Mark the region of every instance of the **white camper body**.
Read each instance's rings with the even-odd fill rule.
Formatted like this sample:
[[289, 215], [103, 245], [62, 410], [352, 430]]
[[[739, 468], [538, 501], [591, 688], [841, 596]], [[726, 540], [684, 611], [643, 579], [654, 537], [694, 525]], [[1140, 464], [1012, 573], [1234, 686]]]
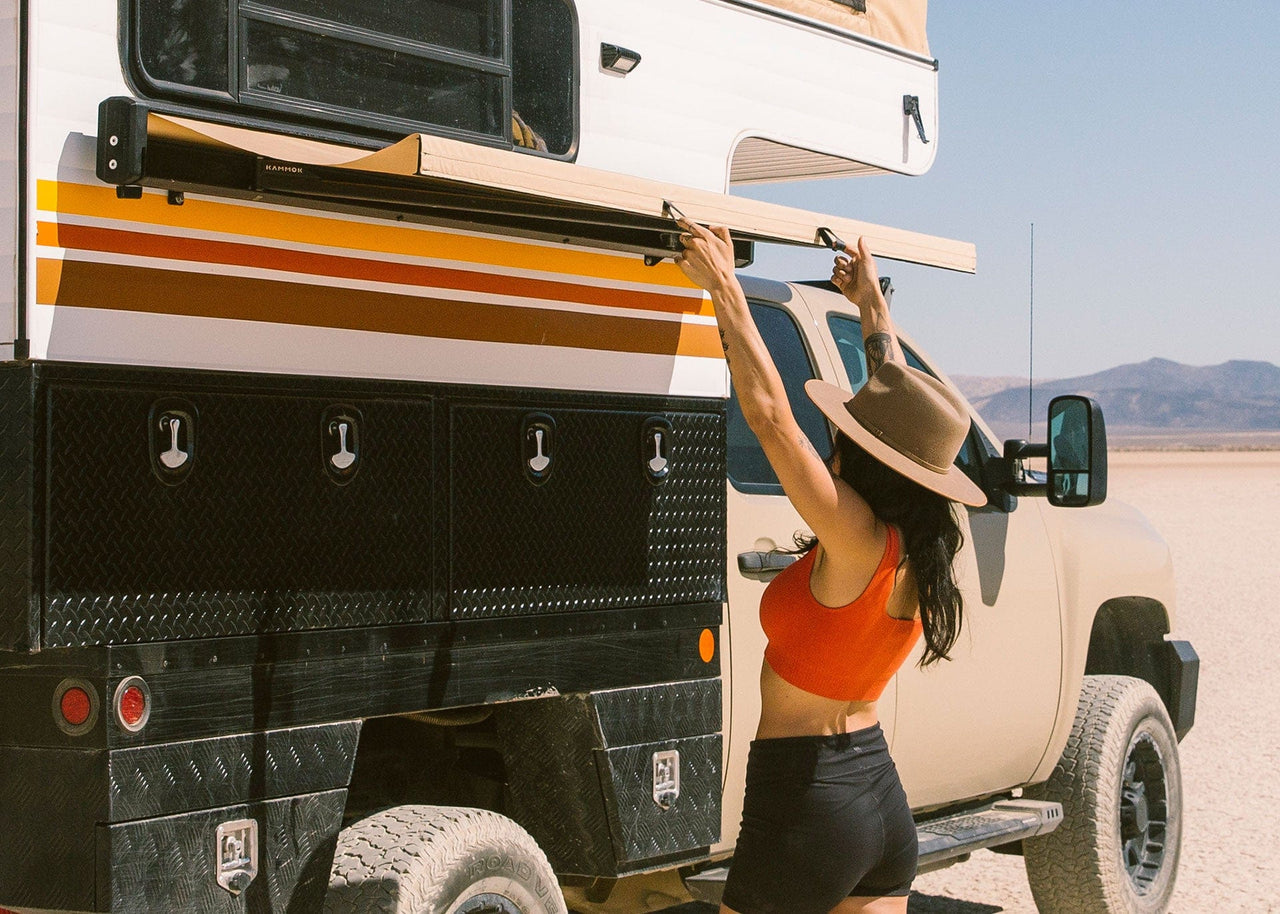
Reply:
[[[669, 262], [648, 268], [634, 252], [586, 248], [463, 225], [369, 215], [350, 205], [186, 193], [182, 207], [149, 188], [140, 199], [122, 199], [94, 174], [98, 104], [107, 97], [143, 97], [153, 109], [282, 137], [308, 136], [358, 155], [374, 150], [387, 132], [409, 133], [395, 119], [362, 134], [359, 114], [333, 107], [322, 119], [299, 119], [287, 104], [268, 111], [255, 103], [254, 64], [238, 75], [244, 107], [149, 76], [145, 41], [123, 18], [155, 4], [78, 0], [20, 4], [5, 23], [26, 54], [4, 73], [4, 146], [14, 219], [6, 220], [4, 270], [0, 325], [9, 328], [4, 347], [34, 359], [603, 390], [724, 396], [725, 373], [708, 306]], [[932, 162], [937, 140], [936, 66], [925, 50], [894, 47], [868, 34], [867, 16], [835, 2], [822, 21], [796, 5], [712, 0], [582, 0], [572, 7], [571, 133], [548, 158], [512, 151], [509, 137], [458, 144], [501, 160], [577, 167], [722, 195], [733, 182], [874, 171], [924, 172]], [[602, 43], [639, 53], [641, 64], [624, 76], [603, 68]], [[922, 133], [903, 108], [904, 97], [918, 99]]]

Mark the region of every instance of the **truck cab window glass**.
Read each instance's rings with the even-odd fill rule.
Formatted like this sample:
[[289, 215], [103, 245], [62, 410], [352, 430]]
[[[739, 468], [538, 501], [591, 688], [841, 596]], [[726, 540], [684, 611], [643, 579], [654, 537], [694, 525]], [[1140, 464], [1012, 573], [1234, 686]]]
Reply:
[[[828, 315], [828, 325], [840, 356], [850, 380], [853, 392], [867, 382], [867, 366], [860, 321], [849, 316], [832, 313]], [[984, 449], [985, 440], [975, 426], [971, 426], [971, 430], [954, 463], [976, 482], [981, 482], [981, 453], [994, 453], [989, 446]], [[904, 345], [902, 349], [908, 365], [933, 376], [933, 374], [910, 348]]]
[[213, 92], [246, 108], [271, 111], [286, 117], [397, 138], [419, 130], [518, 146], [554, 155], [566, 155], [574, 145], [576, 25], [572, 9], [564, 0], [432, 0], [412, 4], [379, 0], [135, 0], [128, 41], [143, 95], [199, 102]]
[[[804, 382], [817, 376], [797, 324], [787, 311], [778, 307], [752, 302], [750, 306], [752, 315], [768, 350], [781, 375], [790, 405], [800, 426], [819, 454], [825, 459], [831, 452], [831, 442], [826, 420], [804, 392]], [[727, 438], [727, 463], [730, 480], [738, 490], [758, 493], [783, 494], [781, 486], [756, 438], [747, 425], [735, 392], [728, 403]]]

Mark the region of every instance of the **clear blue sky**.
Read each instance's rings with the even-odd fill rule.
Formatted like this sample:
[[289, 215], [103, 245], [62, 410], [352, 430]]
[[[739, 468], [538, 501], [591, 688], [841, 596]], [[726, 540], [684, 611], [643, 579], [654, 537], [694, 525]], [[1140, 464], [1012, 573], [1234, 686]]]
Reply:
[[[895, 314], [900, 324], [951, 374], [1026, 375], [1028, 349], [1029, 225], [1035, 223], [1035, 376], [1068, 377], [1158, 356], [1200, 366], [1235, 359], [1280, 360], [1280, 1], [1246, 2], [1045, 2], [933, 0], [929, 12], [930, 49], [940, 62], [940, 145], [933, 169], [923, 177], [882, 176], [755, 186], [736, 191], [748, 196], [974, 242], [979, 253], [976, 277], [887, 262], [881, 269], [896, 281]], [[827, 276], [829, 257], [807, 250], [760, 246], [752, 274], [781, 278]]]

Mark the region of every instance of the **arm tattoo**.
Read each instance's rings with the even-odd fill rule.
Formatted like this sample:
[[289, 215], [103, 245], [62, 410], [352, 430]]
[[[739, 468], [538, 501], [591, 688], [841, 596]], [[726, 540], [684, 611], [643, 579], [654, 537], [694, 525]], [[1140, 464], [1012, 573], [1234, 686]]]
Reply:
[[814, 447], [807, 435], [801, 432], [798, 437], [798, 443], [803, 452], [807, 453], [821, 460], [820, 456]]
[[868, 375], [873, 375], [879, 367], [887, 361], [894, 361], [893, 339], [889, 333], [881, 331], [870, 334], [864, 339], [864, 348], [867, 360]]
[[719, 329], [719, 335], [722, 347], [724, 358], [727, 366], [732, 370], [732, 362], [730, 358], [730, 347], [724, 329]]

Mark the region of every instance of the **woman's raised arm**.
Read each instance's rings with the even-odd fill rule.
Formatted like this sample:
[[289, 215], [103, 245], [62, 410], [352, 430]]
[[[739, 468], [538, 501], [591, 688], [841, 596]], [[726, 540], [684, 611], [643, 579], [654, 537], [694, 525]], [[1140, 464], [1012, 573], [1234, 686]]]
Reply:
[[796, 421], [781, 378], [751, 316], [745, 295], [735, 276], [733, 248], [728, 230], [722, 227], [706, 228], [681, 218], [683, 252], [674, 258], [688, 277], [711, 294], [723, 348], [745, 420], [755, 434], [790, 500], [814, 534], [823, 542], [841, 542], [875, 522], [868, 505], [851, 488], [833, 476]]
[[859, 238], [857, 251], [844, 247], [845, 257], [838, 256], [833, 268], [832, 281], [846, 297], [859, 308], [869, 377], [883, 364], [889, 361], [906, 363], [889, 312], [889, 307], [882, 293], [877, 268], [864, 240]]

